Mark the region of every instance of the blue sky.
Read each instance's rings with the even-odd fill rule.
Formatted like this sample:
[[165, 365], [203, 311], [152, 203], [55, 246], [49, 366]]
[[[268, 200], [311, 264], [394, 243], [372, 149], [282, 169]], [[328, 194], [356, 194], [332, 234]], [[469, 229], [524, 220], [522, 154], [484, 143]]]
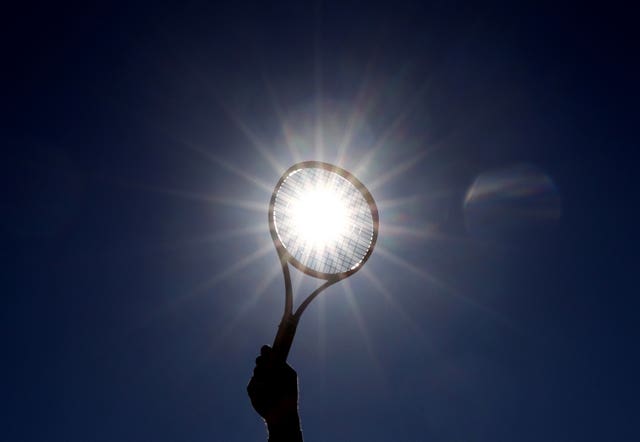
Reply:
[[[283, 282], [267, 225], [268, 198], [281, 173], [298, 160], [330, 161], [356, 173], [380, 205], [381, 226], [377, 248], [361, 272], [322, 293], [303, 316], [289, 361], [299, 374], [301, 419], [306, 441], [518, 441], [632, 440], [637, 438], [637, 342], [635, 280], [637, 215], [633, 214], [636, 80], [631, 17], [624, 10], [532, 5], [508, 6], [408, 2], [351, 2], [240, 4], [41, 5], [9, 11], [3, 31], [4, 72], [2, 249], [2, 404], [0, 434], [5, 441], [235, 441], [266, 440], [264, 428], [244, 392], [261, 344], [272, 342], [283, 306]], [[319, 280], [294, 277], [296, 293], [310, 293]]]

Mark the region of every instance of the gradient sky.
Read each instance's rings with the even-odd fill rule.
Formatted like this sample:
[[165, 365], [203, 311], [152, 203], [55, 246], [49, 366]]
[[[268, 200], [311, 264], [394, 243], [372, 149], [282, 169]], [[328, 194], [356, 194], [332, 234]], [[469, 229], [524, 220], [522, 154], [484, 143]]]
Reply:
[[[272, 342], [283, 306], [283, 282], [266, 222], [270, 192], [283, 171], [298, 160], [325, 160], [355, 172], [380, 204], [381, 225], [378, 246], [361, 272], [324, 292], [305, 312], [288, 362], [299, 372], [301, 417], [306, 441], [621, 441], [638, 439], [638, 337], [636, 173], [638, 75], [636, 22], [626, 10], [577, 7], [398, 2], [377, 5], [366, 1], [218, 4], [193, 1], [178, 4], [30, 5], [3, 13], [2, 43], [1, 282], [0, 440], [6, 441], [266, 441], [263, 424], [251, 407], [245, 391], [260, 345]], [[320, 281], [294, 277], [296, 292], [309, 293]]]

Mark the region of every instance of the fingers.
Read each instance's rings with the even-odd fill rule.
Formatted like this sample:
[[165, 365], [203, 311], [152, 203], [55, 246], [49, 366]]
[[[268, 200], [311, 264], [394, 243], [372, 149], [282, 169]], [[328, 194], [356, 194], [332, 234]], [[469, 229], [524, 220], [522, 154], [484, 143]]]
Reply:
[[268, 370], [269, 370], [273, 367], [272, 356], [272, 349], [267, 345], [263, 345], [260, 351], [260, 355], [254, 360], [256, 365], [253, 371], [253, 376], [261, 377], [266, 375]]
[[253, 372], [253, 376], [247, 386], [247, 391], [252, 404], [254, 408], [263, 418], [267, 419], [274, 411], [283, 407], [296, 408], [298, 391], [297, 380], [297, 374], [288, 364], [275, 358], [272, 348], [265, 344], [260, 350], [260, 355], [255, 359], [256, 364]]
[[271, 365], [272, 357], [272, 348], [266, 345], [263, 345], [261, 349], [260, 354], [256, 359], [255, 361], [257, 366], [264, 366]]
[[267, 345], [263, 345], [260, 351], [260, 355], [255, 360], [255, 367], [253, 371], [254, 377], [274, 376], [285, 377], [297, 377], [295, 370], [286, 363], [281, 363], [274, 358], [273, 349]]
[[260, 354], [255, 360], [256, 364], [261, 364], [271, 360], [272, 358], [272, 348], [266, 345], [263, 345], [261, 349]]

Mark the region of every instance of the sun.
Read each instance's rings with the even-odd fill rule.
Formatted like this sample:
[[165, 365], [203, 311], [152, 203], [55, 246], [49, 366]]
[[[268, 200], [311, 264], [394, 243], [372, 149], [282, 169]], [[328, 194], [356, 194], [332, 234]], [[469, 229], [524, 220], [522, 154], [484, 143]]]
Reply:
[[292, 226], [294, 230], [293, 234], [311, 247], [318, 248], [329, 246], [338, 241], [344, 235], [348, 222], [348, 211], [346, 203], [336, 189], [321, 185], [315, 187], [304, 189], [298, 198], [294, 200], [289, 208], [292, 218]]

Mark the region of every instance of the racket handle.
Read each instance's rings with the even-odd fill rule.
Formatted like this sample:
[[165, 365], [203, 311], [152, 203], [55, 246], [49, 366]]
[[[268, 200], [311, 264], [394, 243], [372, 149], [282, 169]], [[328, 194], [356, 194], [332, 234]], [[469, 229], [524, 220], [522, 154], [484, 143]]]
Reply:
[[285, 315], [282, 319], [272, 347], [276, 358], [277, 358], [283, 362], [286, 362], [287, 357], [291, 348], [297, 327], [298, 322], [296, 318], [290, 315]]

